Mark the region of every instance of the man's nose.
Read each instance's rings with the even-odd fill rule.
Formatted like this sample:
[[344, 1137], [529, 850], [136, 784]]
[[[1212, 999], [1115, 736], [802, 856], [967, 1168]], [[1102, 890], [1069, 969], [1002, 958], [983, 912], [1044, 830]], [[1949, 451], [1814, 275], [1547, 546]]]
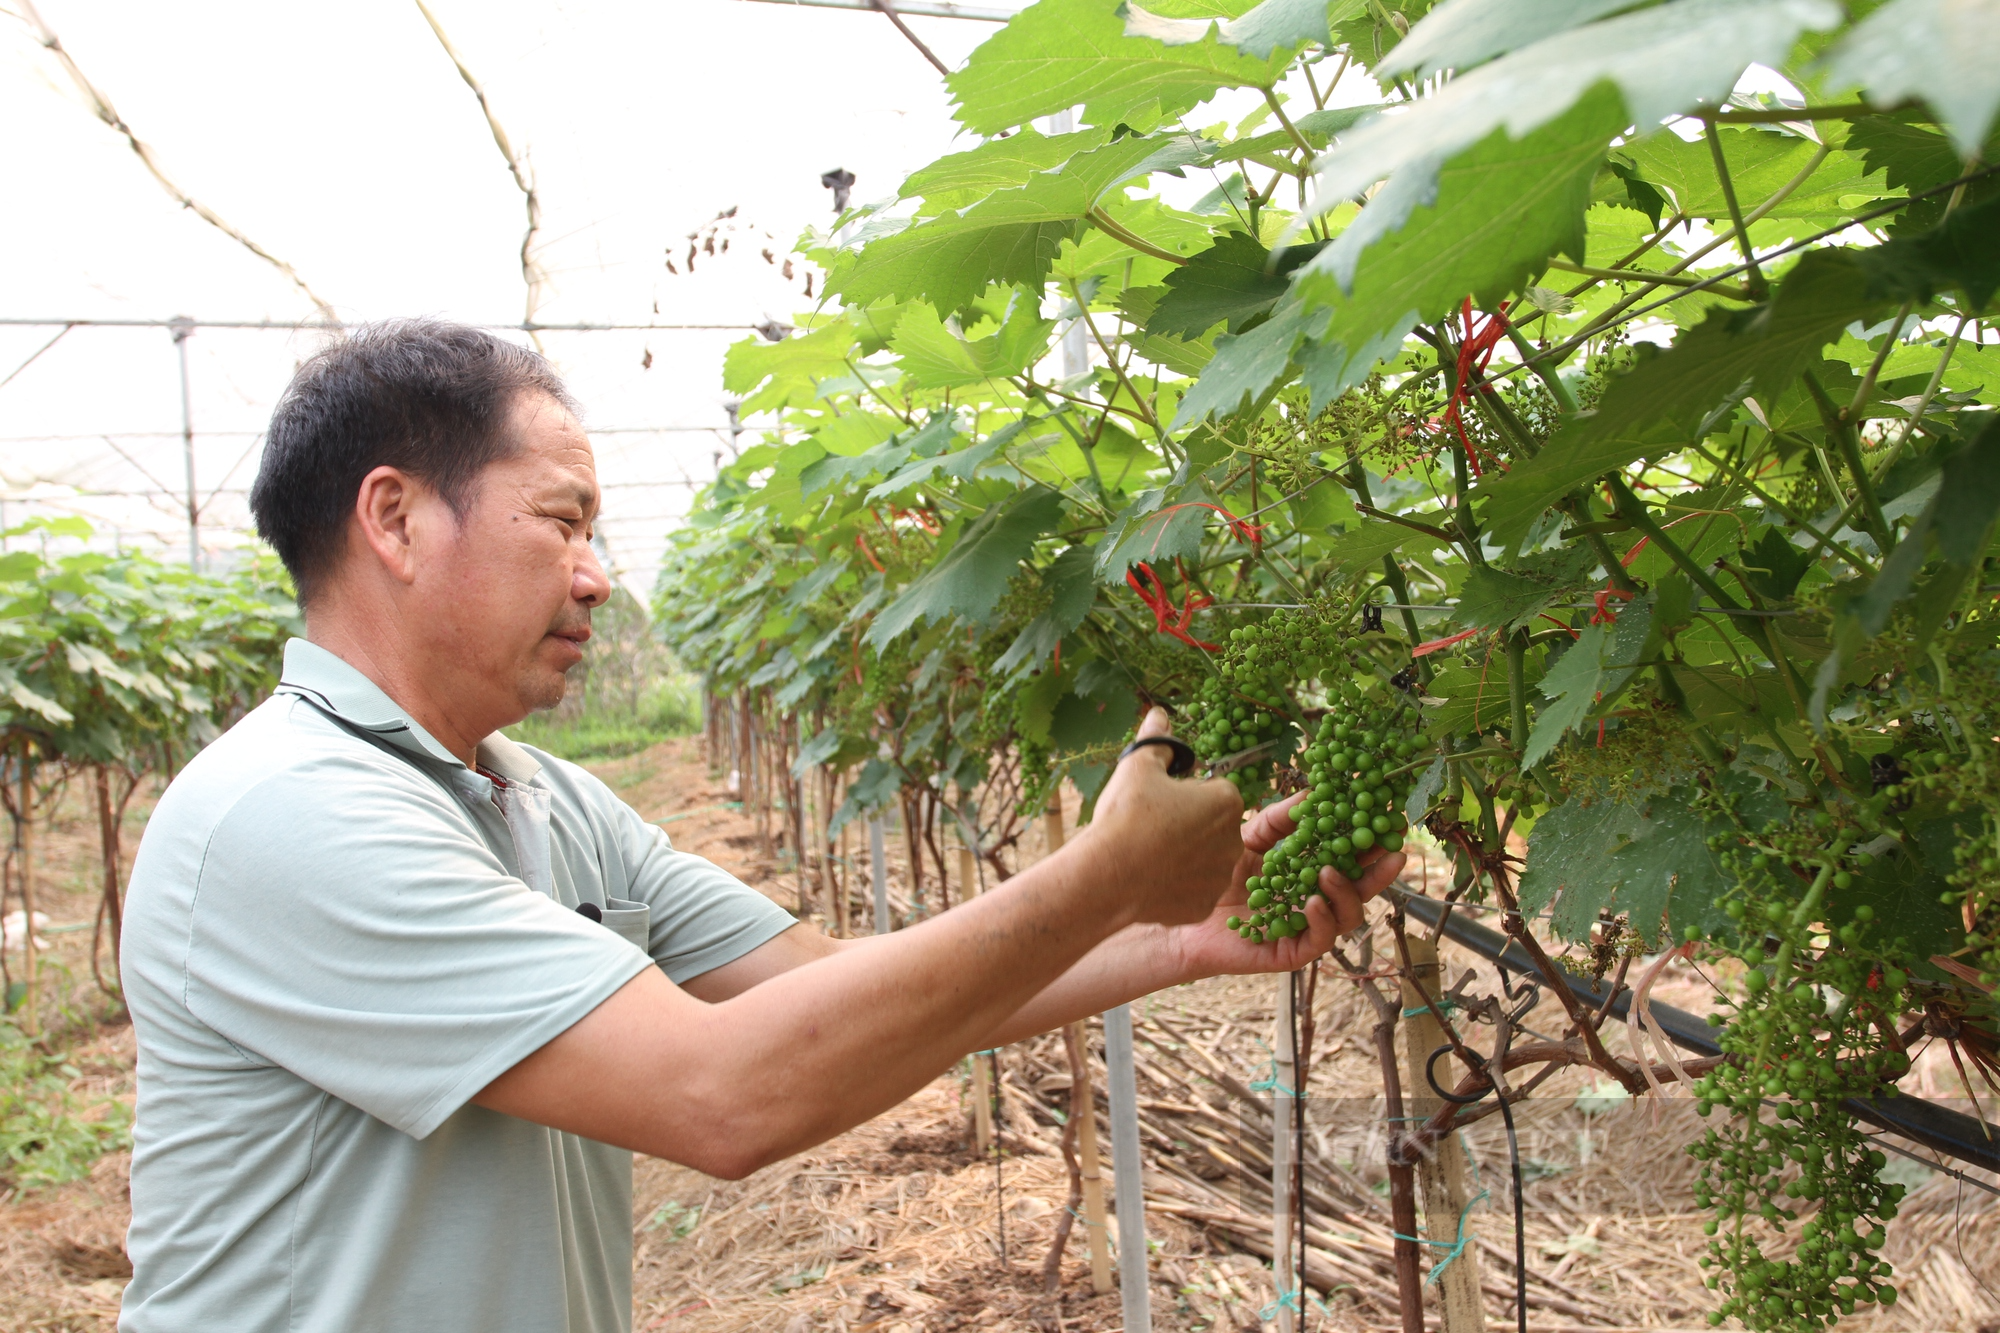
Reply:
[[611, 595], [611, 584], [593, 540], [586, 543], [573, 575], [572, 598], [593, 608], [603, 605]]

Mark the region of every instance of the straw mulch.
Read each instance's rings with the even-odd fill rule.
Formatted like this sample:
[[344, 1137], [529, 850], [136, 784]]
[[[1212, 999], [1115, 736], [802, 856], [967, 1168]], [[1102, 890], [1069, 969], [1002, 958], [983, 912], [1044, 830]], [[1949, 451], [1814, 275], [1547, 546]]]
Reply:
[[[1092, 1294], [1081, 1223], [1072, 1236], [1059, 1292], [1043, 1292], [1039, 1270], [1069, 1185], [1056, 1146], [1069, 1081], [1059, 1044], [1047, 1037], [1003, 1053], [1001, 1162], [968, 1152], [971, 1119], [962, 1078], [944, 1079], [880, 1120], [739, 1183], [713, 1182], [680, 1168], [650, 1163], [639, 1178], [639, 1328], [697, 1332], [728, 1329], [929, 1331], [961, 1329], [1111, 1331], [1123, 1327], [1116, 1293]], [[1269, 1115], [1248, 1085], [1267, 1073], [1276, 988], [1273, 979], [1220, 979], [1160, 995], [1136, 1007], [1154, 1325], [1161, 1330], [1270, 1329], [1276, 1293], [1270, 1275]], [[1694, 1165], [1680, 1150], [1700, 1129], [1687, 1100], [1605, 1102], [1590, 1073], [1560, 1076], [1519, 1111], [1532, 1329], [1706, 1329], [1702, 1220], [1689, 1195]], [[1316, 1012], [1321, 1036], [1308, 1090], [1308, 1329], [1399, 1328], [1387, 1201], [1379, 1069], [1353, 988], [1327, 985]], [[1842, 1324], [1865, 1333], [2000, 1333], [2000, 1268], [2000, 1199], [1937, 1174], [1905, 1203], [1886, 1253], [1899, 1269], [1903, 1301]], [[1465, 1263], [1478, 1263], [1490, 1328], [1514, 1326], [1513, 1226], [1505, 1131], [1495, 1117], [1464, 1133], [1487, 1197], [1469, 1212]], [[1422, 1232], [1451, 1240], [1454, 1219]]]

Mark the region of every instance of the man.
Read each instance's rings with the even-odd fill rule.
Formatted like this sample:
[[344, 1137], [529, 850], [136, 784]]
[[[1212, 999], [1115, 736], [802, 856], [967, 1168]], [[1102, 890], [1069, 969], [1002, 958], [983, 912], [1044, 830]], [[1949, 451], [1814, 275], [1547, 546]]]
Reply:
[[299, 588], [308, 638], [289, 644], [277, 694], [191, 762], [160, 801], [138, 853], [127, 916], [125, 975], [140, 1048], [126, 1333], [627, 1330], [630, 1325], [630, 1152], [644, 1151], [731, 1178], [821, 1141], [896, 1104], [962, 1056], [1196, 976], [1294, 967], [1326, 948], [1400, 863], [1387, 857], [1357, 886], [1331, 875], [1304, 937], [1252, 947], [1221, 924], [1261, 849], [1291, 829], [1281, 811], [1241, 824], [1240, 801], [1226, 784], [1170, 781], [1157, 746], [1124, 760], [1080, 837], [994, 892], [889, 938], [834, 942], [711, 865], [681, 852], [583, 770], [507, 741], [500, 729], [558, 702], [610, 586], [589, 544], [599, 499], [590, 446], [564, 388], [541, 358], [470, 328], [406, 321], [363, 330], [303, 365], [275, 413], [251, 505]]

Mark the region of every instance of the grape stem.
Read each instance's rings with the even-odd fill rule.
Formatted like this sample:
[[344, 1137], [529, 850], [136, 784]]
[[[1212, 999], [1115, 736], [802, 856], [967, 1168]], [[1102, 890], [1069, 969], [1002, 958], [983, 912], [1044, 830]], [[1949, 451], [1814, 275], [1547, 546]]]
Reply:
[[1610, 1054], [1603, 1045], [1597, 1029], [1590, 1021], [1556, 967], [1521, 916], [1518, 903], [1502, 876], [1494, 876], [1494, 884], [1506, 913], [1503, 922], [1507, 932], [1523, 945], [1569, 1017], [1573, 1032], [1582, 1036], [1590, 1056], [1589, 1063], [1614, 1077], [1634, 1096], [1642, 1094], [1646, 1087], [1643, 1077]]
[[1417, 1242], [1400, 1238], [1417, 1235], [1413, 1158], [1405, 1149], [1410, 1137], [1400, 1130], [1404, 1109], [1394, 1034], [1400, 1017], [1399, 1007], [1385, 998], [1373, 980], [1366, 979], [1368, 954], [1358, 967], [1336, 946], [1334, 954], [1378, 1016], [1371, 1035], [1382, 1072], [1386, 1115], [1390, 1127], [1386, 1156], [1393, 1226], [1400, 1237], [1394, 1241], [1394, 1260], [1403, 1333], [1424, 1333], [1422, 1280]]
[[[1810, 888], [1793, 911], [1789, 923], [1794, 932], [1803, 929], [1814, 920], [1832, 877], [1837, 859], [1846, 851], [1846, 841], [1834, 843], [1833, 854], [1820, 868]], [[1781, 942], [1772, 967], [1772, 985], [1775, 989], [1783, 985], [1794, 955], [1794, 943], [1790, 937]], [[1766, 1066], [1775, 1031], [1766, 1031], [1760, 1037], [1753, 1072], [1760, 1071]]]

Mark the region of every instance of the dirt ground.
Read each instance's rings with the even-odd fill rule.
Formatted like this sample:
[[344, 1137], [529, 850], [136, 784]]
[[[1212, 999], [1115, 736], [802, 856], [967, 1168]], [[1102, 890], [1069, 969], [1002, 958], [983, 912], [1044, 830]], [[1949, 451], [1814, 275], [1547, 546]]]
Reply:
[[[1002, 1150], [998, 1160], [973, 1153], [965, 1066], [868, 1124], [739, 1182], [720, 1182], [671, 1163], [642, 1158], [635, 1179], [635, 1329], [695, 1333], [745, 1329], [906, 1333], [969, 1329], [1047, 1333], [1113, 1333], [1123, 1327], [1117, 1291], [1093, 1293], [1082, 1221], [1071, 1236], [1059, 1291], [1043, 1289], [1041, 1265], [1068, 1192], [1057, 1145], [1068, 1074], [1057, 1047], [1047, 1037], [1000, 1053]], [[1704, 1329], [1712, 1296], [1701, 1287], [1702, 1220], [1690, 1199], [1691, 1163], [1680, 1150], [1699, 1126], [1686, 1100], [1639, 1104], [1602, 1096], [1591, 1075], [1555, 1079], [1519, 1113], [1533, 1329]], [[1164, 1333], [1275, 1328], [1270, 1265], [1242, 1247], [1260, 1204], [1200, 1170], [1200, 1144], [1176, 1127], [1193, 1094], [1167, 1056], [1193, 1045], [1242, 1085], [1270, 1075], [1276, 980], [1233, 977], [1176, 988], [1133, 1006], [1140, 1044], [1153, 1325]], [[1392, 1302], [1366, 1274], [1388, 1241], [1380, 1071], [1366, 1031], [1372, 1019], [1354, 987], [1328, 976], [1317, 991], [1315, 1058], [1306, 1087], [1308, 1135], [1354, 1201], [1353, 1227], [1328, 1242], [1352, 1246], [1356, 1280], [1306, 1303], [1304, 1328], [1352, 1331], [1399, 1328]], [[0, 1190], [0, 1333], [110, 1331], [126, 1276], [127, 1154], [101, 1158], [87, 1180], [54, 1188]], [[2000, 1196], [1897, 1156], [1893, 1169], [1914, 1190], [1889, 1232], [1903, 1300], [1841, 1325], [1862, 1333], [2000, 1333]], [[72, 1092], [84, 1103], [131, 1099], [132, 1034], [90, 982], [90, 927], [97, 889], [96, 827], [79, 790], [62, 804], [45, 845], [44, 894], [51, 968], [71, 1033]], [[786, 853], [771, 852], [687, 739], [591, 767], [681, 847], [711, 858], [796, 912], [800, 885]], [[1467, 1212], [1465, 1262], [1480, 1266], [1489, 1327], [1511, 1327], [1513, 1223], [1504, 1131], [1490, 1118], [1464, 1135], [1484, 1196]], [[1714, 993], [1698, 975], [1680, 968], [1655, 987], [1655, 998], [1702, 1012]], [[1944, 1098], [1955, 1088], [1948, 1065], [1925, 1059], [1908, 1088]], [[135, 847], [151, 798], [142, 792], [127, 820], [127, 852]], [[893, 898], [907, 905], [906, 870], [891, 853]], [[1446, 947], [1449, 977], [1478, 961]], [[1437, 869], [1420, 861], [1408, 873], [1417, 887]], [[1424, 1233], [1450, 1235], [1449, 1218]]]

